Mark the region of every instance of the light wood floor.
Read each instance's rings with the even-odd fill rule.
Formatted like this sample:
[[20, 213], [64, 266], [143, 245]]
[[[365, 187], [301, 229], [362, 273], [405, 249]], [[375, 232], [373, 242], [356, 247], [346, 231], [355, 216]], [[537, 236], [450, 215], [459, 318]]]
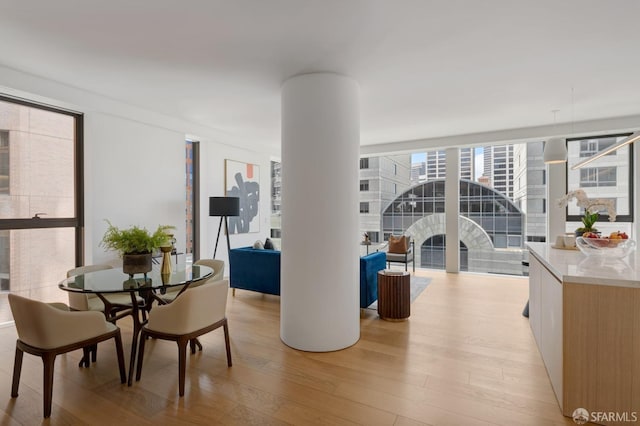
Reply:
[[[433, 281], [411, 306], [411, 316], [408, 322], [386, 322], [379, 319], [375, 311], [367, 311], [361, 321], [361, 340], [351, 348], [331, 353], [309, 353], [292, 350], [279, 340], [279, 298], [241, 290], [229, 298], [228, 313], [234, 366], [226, 367], [222, 329], [217, 330], [201, 338], [205, 351], [188, 356], [186, 391], [184, 398], [178, 398], [177, 348], [173, 342], [148, 341], [142, 380], [129, 388], [119, 383], [113, 342], [99, 345], [98, 362], [87, 369], [78, 368], [80, 351], [57, 357], [52, 416], [45, 424], [197, 424], [278, 425], [282, 424], [391, 425], [573, 425], [574, 421], [561, 415], [526, 318], [521, 313], [528, 296], [527, 278], [464, 274], [457, 275], [425, 270], [416, 274], [432, 277]], [[0, 328], [0, 415], [3, 425], [38, 424], [42, 422], [42, 365], [39, 359], [25, 354], [19, 397], [12, 400], [10, 393], [16, 334], [13, 327]], [[127, 361], [130, 341], [130, 322], [121, 321]]]

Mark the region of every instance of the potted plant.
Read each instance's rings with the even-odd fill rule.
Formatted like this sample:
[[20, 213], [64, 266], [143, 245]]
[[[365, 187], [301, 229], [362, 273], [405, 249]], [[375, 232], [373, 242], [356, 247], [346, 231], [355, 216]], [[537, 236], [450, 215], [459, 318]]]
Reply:
[[585, 209], [584, 215], [581, 219], [584, 226], [576, 229], [575, 233], [576, 237], [582, 236], [584, 233], [588, 232], [597, 233], [598, 231], [594, 226], [595, 222], [599, 219], [599, 212], [590, 213], [588, 209]]
[[167, 231], [175, 227], [167, 225], [160, 225], [152, 235], [146, 228], [135, 226], [125, 229], [120, 229], [107, 220], [108, 226], [100, 245], [106, 249], [118, 252], [123, 257], [123, 271], [131, 275], [138, 273], [148, 273], [152, 268], [152, 253], [160, 247], [170, 245], [171, 241], [170, 235]]

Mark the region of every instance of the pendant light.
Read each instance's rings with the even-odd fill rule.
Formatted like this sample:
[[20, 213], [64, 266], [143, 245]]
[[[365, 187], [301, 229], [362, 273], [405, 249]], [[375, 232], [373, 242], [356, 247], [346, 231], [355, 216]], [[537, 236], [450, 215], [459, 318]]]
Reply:
[[[549, 138], [545, 143], [543, 156], [545, 164], [554, 164], [565, 163], [567, 160], [567, 150], [566, 146], [565, 139], [561, 138]], [[556, 113], [560, 110], [553, 110], [554, 118], [554, 131], [556, 127]]]

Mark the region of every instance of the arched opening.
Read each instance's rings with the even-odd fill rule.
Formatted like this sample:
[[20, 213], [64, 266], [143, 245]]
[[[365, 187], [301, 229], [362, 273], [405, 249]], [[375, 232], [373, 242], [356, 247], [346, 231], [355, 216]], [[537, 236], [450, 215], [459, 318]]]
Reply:
[[[446, 234], [438, 234], [426, 239], [420, 247], [420, 267], [436, 269], [445, 269], [446, 263], [445, 255], [446, 239]], [[468, 249], [464, 242], [460, 240], [459, 244], [460, 258], [460, 271], [468, 271]]]

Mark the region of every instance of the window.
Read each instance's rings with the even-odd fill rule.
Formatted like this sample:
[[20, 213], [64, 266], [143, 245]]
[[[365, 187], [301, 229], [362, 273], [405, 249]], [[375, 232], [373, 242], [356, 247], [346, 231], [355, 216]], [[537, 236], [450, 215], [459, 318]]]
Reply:
[[369, 203], [367, 202], [360, 202], [360, 213], [369, 213]]
[[379, 232], [375, 231], [367, 231], [367, 233], [369, 236], [371, 242], [374, 243], [379, 243]]
[[9, 194], [10, 168], [9, 136], [9, 131], [0, 131], [0, 194]]
[[369, 181], [367, 180], [361, 180], [360, 183], [360, 191], [369, 191]]
[[361, 158], [360, 161], [360, 169], [368, 169], [369, 167], [369, 158]]
[[[595, 136], [577, 139], [568, 139], [567, 144], [568, 151], [567, 176], [567, 190], [572, 191], [580, 188], [584, 189], [589, 198], [610, 199], [615, 200], [616, 210], [616, 222], [633, 222], [633, 199], [632, 195], [634, 191], [632, 178], [633, 144], [626, 145], [592, 162], [587, 166], [573, 171], [572, 166], [606, 148], [626, 138], [628, 134], [619, 135]], [[579, 223], [583, 213], [576, 203], [572, 202], [567, 205], [567, 221]], [[606, 225], [608, 217], [606, 212], [602, 212], [599, 221]]]
[[615, 186], [617, 185], [616, 174], [617, 167], [603, 167], [599, 168], [584, 168], [580, 169], [580, 187], [592, 187]]
[[10, 244], [9, 231], [0, 231], [0, 292], [6, 292], [10, 290]]
[[[41, 300], [55, 300], [62, 297], [54, 284], [72, 267], [83, 264], [84, 216], [82, 184], [83, 180], [82, 153], [83, 115], [0, 95], [0, 193], [12, 195], [2, 197], [2, 208], [0, 214], [0, 290], [12, 291]], [[0, 324], [11, 319], [6, 298], [0, 298]], [[29, 117], [24, 120], [12, 119], [15, 117]], [[38, 253], [48, 253], [39, 257]]]
[[[602, 138], [597, 138], [582, 140], [580, 140], [580, 157], [589, 157], [596, 154], [596, 153], [605, 149], [616, 143], [616, 137], [604, 137]], [[615, 155], [617, 151], [613, 151], [606, 155]]]

